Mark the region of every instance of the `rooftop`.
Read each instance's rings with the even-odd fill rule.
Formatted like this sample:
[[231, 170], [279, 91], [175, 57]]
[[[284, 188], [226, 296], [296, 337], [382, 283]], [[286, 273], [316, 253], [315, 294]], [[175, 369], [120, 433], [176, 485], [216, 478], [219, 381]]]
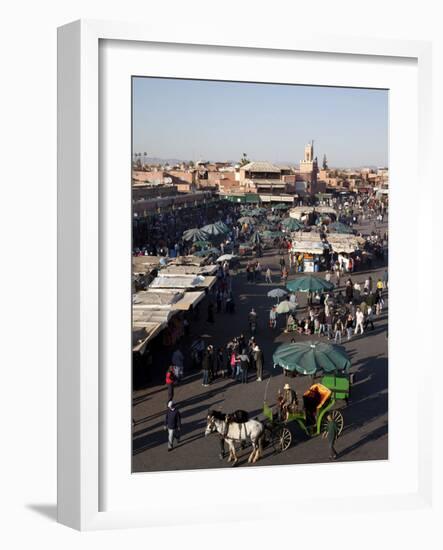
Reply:
[[246, 171], [252, 172], [281, 173], [281, 168], [273, 164], [266, 161], [256, 161], [258, 162], [253, 161], [240, 168]]

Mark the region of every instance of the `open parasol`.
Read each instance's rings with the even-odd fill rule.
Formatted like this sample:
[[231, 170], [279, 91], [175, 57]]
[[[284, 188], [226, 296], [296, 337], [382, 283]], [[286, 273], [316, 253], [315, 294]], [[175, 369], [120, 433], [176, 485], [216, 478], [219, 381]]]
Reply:
[[204, 241], [207, 239], [208, 235], [206, 232], [201, 229], [197, 228], [194, 228], [184, 231], [183, 236], [184, 240], [196, 242], [197, 241]]
[[332, 373], [337, 372], [348, 373], [351, 365], [349, 358], [344, 349], [340, 346], [320, 342], [306, 341], [280, 345], [274, 353], [273, 358], [274, 366], [279, 366], [286, 370], [295, 371], [301, 374], [308, 375], [314, 375], [318, 372]]
[[322, 292], [334, 289], [334, 285], [324, 279], [315, 277], [312, 275], [308, 275], [299, 278], [293, 279], [287, 282], [286, 287], [289, 290], [293, 292]]

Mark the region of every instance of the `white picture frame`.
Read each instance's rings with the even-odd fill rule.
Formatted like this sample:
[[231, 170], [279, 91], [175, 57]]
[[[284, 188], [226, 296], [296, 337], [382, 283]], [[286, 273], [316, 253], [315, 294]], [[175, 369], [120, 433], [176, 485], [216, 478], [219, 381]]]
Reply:
[[[413, 152], [419, 185], [430, 179], [430, 144], [431, 110], [430, 91], [431, 69], [431, 45], [425, 42], [378, 40], [344, 37], [315, 37], [298, 33], [296, 37], [254, 37], [252, 32], [205, 37], [203, 32], [197, 38], [184, 28], [170, 33], [140, 25], [114, 22], [78, 21], [60, 28], [58, 35], [58, 189], [58, 293], [58, 521], [81, 530], [172, 524], [158, 490], [181, 486], [189, 503], [189, 514], [185, 512], [174, 523], [189, 523], [213, 520], [205, 502], [192, 501], [192, 490], [221, 475], [215, 472], [172, 472], [143, 478], [132, 476], [131, 486], [147, 482], [152, 484], [152, 497], [144, 508], [130, 501], [130, 492], [123, 491], [120, 504], [117, 496], [109, 508], [104, 501], [101, 485], [112, 483], [116, 464], [102, 465], [108, 444], [103, 423], [112, 391], [112, 386], [103, 387], [103, 374], [108, 356], [99, 345], [103, 340], [103, 302], [107, 300], [108, 284], [102, 284], [103, 265], [107, 266], [102, 245], [103, 231], [108, 231], [107, 210], [114, 207], [126, 194], [106, 197], [100, 166], [103, 145], [100, 140], [100, 115], [106, 107], [100, 104], [100, 66], [115, 62], [110, 54], [101, 52], [100, 45], [107, 41], [126, 46], [125, 57], [133, 46], [154, 44], [157, 52], [149, 54], [160, 59], [162, 46], [187, 49], [191, 44], [210, 61], [216, 47], [233, 57], [249, 52], [283, 56], [296, 52], [317, 56], [341, 56], [351, 62], [385, 58], [394, 66], [410, 59], [415, 66], [418, 89], [416, 108], [418, 120], [408, 121], [418, 134], [418, 144]], [[432, 504], [432, 439], [431, 424], [419, 423], [416, 411], [429, 405], [429, 396], [424, 393], [432, 378], [432, 347], [428, 348], [422, 367], [423, 376], [413, 404], [414, 456], [408, 467], [414, 470], [411, 487], [397, 492], [354, 494], [350, 492], [332, 496], [311, 498], [306, 493], [300, 496], [315, 509], [323, 502], [329, 508], [339, 501], [341, 513], [353, 510], [357, 504], [364, 511], [430, 508]], [[294, 466], [267, 469], [266, 473], [260, 474], [260, 469], [224, 472], [247, 487], [258, 474], [280, 485]], [[258, 494], [248, 492], [243, 500], [254, 499], [254, 514], [246, 515], [244, 519], [265, 519], [269, 516], [267, 487]], [[404, 197], [404, 207], [416, 207], [419, 225], [425, 217], [425, 204]], [[115, 431], [130, 429], [129, 413], [114, 424]], [[411, 300], [411, 306], [419, 316], [422, 306], [416, 294]], [[317, 467], [326, 476], [331, 466], [319, 465], [297, 470], [302, 473]], [[405, 249], [394, 242], [393, 265]], [[415, 348], [403, 357], [409, 367], [416, 357]], [[336, 464], [341, 474], [355, 465]], [[417, 244], [421, 234], [419, 226], [411, 241]], [[394, 188], [400, 172], [394, 170], [391, 179]], [[413, 274], [424, 277], [424, 269], [418, 265]], [[229, 521], [229, 516], [219, 513], [217, 520]], [[125, 453], [129, 453], [124, 437], [120, 441]], [[210, 67], [216, 79], [218, 70], [214, 63]], [[399, 408], [395, 396], [389, 407]], [[430, 253], [432, 242], [422, 245]], [[429, 296], [430, 289], [423, 289], [424, 297]], [[399, 304], [394, 291], [392, 301]], [[396, 341], [394, 325], [391, 338]]]

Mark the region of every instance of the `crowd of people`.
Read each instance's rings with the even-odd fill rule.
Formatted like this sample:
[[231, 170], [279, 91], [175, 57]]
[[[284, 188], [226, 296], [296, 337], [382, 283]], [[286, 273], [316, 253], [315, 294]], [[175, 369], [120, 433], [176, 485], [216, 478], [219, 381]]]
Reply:
[[[382, 315], [389, 283], [387, 269], [379, 279], [363, 272], [370, 269], [374, 258], [385, 262], [388, 234], [379, 230], [367, 234], [363, 253], [348, 256], [331, 253], [325, 255], [325, 279], [334, 285], [334, 291], [308, 294], [307, 307], [299, 310], [294, 293], [287, 298], [292, 305], [291, 312], [285, 315], [284, 331], [291, 334], [291, 341], [297, 341], [297, 334], [322, 337], [339, 344], [376, 327], [378, 318]], [[193, 341], [186, 361], [190, 371], [201, 372], [201, 385], [206, 388], [220, 380], [231, 380], [239, 384], [246, 384], [252, 380], [260, 382], [264, 379], [264, 355], [256, 334], [258, 316], [253, 307], [248, 316], [249, 332], [238, 335], [222, 346], [207, 342], [202, 336]], [[282, 236], [274, 244], [275, 250], [279, 252], [278, 263], [279, 272], [258, 254], [244, 264], [244, 272], [247, 283], [254, 284], [286, 283], [288, 276], [299, 271], [301, 259], [293, 261], [287, 253], [290, 246], [290, 239]], [[168, 430], [168, 448], [172, 449], [180, 430], [180, 414], [174, 399], [174, 391], [183, 379], [185, 358], [182, 351], [177, 348], [172, 355], [171, 363], [167, 370], [165, 381], [167, 389], [167, 411], [165, 423]], [[216, 275], [217, 281], [207, 303], [207, 323], [214, 324], [219, 314], [236, 312], [232, 281], [233, 277], [228, 262], [220, 262], [217, 267]], [[381, 202], [375, 202], [370, 206], [364, 203], [352, 205], [351, 209], [342, 207], [339, 219], [352, 225], [368, 219], [383, 221], [387, 212]], [[187, 244], [179, 237], [189, 225], [189, 220], [161, 247], [164, 237], [161, 230], [156, 233], [161, 239], [146, 246], [143, 252], [172, 255], [171, 247], [176, 255], [185, 254], [192, 250], [192, 244]], [[236, 222], [240, 212], [237, 206], [225, 205], [222, 218], [231, 227], [227, 240], [237, 245], [250, 239], [253, 234], [253, 226]], [[281, 412], [285, 414], [294, 406], [295, 392], [286, 383], [281, 399]], [[275, 305], [269, 312], [269, 328], [274, 331], [280, 324]], [[200, 226], [215, 220], [209, 216], [204, 218], [200, 218], [190, 225]], [[160, 221], [160, 227], [172, 225], [170, 219], [167, 214]], [[331, 456], [336, 456], [332, 444]], [[331, 442], [334, 430], [331, 426]]]
[[[285, 333], [291, 333], [322, 336], [341, 344], [343, 338], [350, 340], [353, 336], [358, 334], [362, 335], [367, 329], [374, 330], [374, 321], [381, 315], [385, 302], [385, 294], [388, 288], [388, 273], [386, 269], [384, 273], [374, 284], [371, 274], [367, 276], [363, 283], [355, 281], [349, 276], [346, 281], [344, 290], [332, 291], [324, 293], [313, 293], [308, 298], [308, 307], [305, 313], [298, 315], [293, 311], [286, 316]], [[276, 306], [272, 306], [269, 315], [269, 327], [274, 330], [277, 326], [277, 319]], [[287, 300], [295, 305], [295, 297], [292, 293]]]

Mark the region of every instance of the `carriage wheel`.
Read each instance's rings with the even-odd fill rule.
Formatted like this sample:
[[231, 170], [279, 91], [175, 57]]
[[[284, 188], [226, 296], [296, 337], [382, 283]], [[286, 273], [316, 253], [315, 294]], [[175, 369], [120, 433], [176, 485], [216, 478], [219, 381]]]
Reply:
[[323, 418], [321, 424], [321, 433], [326, 432], [327, 428], [327, 424], [328, 422], [327, 417], [330, 413], [332, 416], [333, 422], [334, 420], [337, 426], [338, 430], [337, 436], [338, 435], [342, 433], [344, 425], [344, 419], [342, 413], [338, 410], [333, 410], [333, 411], [326, 413]]
[[272, 443], [275, 451], [279, 453], [285, 451], [290, 447], [292, 440], [292, 435], [289, 429], [285, 427], [280, 427], [275, 430], [273, 437]]

